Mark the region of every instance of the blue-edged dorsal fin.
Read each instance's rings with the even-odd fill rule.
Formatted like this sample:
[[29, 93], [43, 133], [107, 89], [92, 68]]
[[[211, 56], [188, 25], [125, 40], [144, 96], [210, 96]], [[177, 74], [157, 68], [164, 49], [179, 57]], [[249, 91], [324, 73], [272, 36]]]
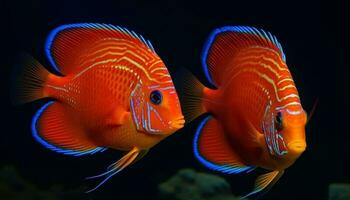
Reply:
[[34, 116], [32, 122], [32, 134], [35, 139], [41, 144], [47, 148], [56, 152], [61, 153], [67, 155], [77, 156], [88, 155], [93, 154], [98, 152], [102, 152], [107, 149], [103, 147], [98, 147], [91, 142], [85, 134], [79, 127], [79, 124], [74, 124], [73, 119], [60, 103], [52, 101], [50, 101], [40, 108]]
[[202, 65], [205, 76], [211, 87], [219, 87], [220, 83], [220, 78], [223, 73], [225, 73], [225, 68], [233, 66], [228, 66], [232, 60], [237, 52], [244, 48], [256, 46], [267, 48], [274, 50], [278, 52], [284, 62], [286, 62], [286, 58], [281, 45], [276, 38], [276, 37], [269, 32], [254, 27], [246, 26], [224, 26], [216, 29], [210, 34], [208, 39], [204, 46], [202, 53], [201, 60]]
[[230, 145], [220, 124], [217, 120], [212, 117], [209, 115], [204, 117], [197, 127], [194, 140], [194, 153], [196, 158], [204, 165], [210, 169], [224, 173], [229, 174], [235, 174], [243, 172], [249, 172], [256, 167], [254, 167], [245, 165], [239, 156]]
[[56, 72], [62, 75], [66, 75], [72, 71], [75, 67], [79, 66], [80, 62], [79, 57], [83, 53], [85, 49], [93, 44], [98, 40], [111, 38], [118, 39], [122, 39], [130, 41], [138, 41], [139, 44], [142, 44], [152, 52], [155, 53], [154, 49], [150, 42], [145, 40], [142, 36], [134, 32], [122, 27], [109, 24], [93, 23], [78, 23], [76, 24], [69, 24], [60, 26], [51, 31], [46, 41], [45, 47], [46, 55], [51, 64]]

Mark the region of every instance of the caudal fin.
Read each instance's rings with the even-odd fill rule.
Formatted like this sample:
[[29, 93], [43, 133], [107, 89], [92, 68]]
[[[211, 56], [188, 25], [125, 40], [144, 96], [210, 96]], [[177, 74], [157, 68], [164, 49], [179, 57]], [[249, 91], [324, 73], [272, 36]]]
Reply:
[[50, 73], [37, 61], [29, 55], [22, 55], [19, 60], [20, 60], [17, 67], [12, 81], [13, 81], [11, 91], [12, 95], [11, 96], [13, 104], [22, 104], [46, 97], [48, 96], [43, 92], [43, 87]]
[[205, 87], [191, 72], [186, 69], [182, 68], [176, 72], [174, 82], [175, 80], [175, 84], [179, 90], [179, 95], [183, 112], [185, 117], [186, 122], [190, 122], [202, 114], [206, 112], [205, 108], [203, 106], [203, 90]]

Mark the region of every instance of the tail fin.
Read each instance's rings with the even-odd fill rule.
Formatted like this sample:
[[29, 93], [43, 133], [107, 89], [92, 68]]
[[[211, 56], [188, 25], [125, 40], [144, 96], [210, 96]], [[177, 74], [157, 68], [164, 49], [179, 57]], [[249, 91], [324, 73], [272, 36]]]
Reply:
[[205, 107], [204, 109], [202, 101], [203, 99], [203, 90], [205, 87], [191, 72], [186, 69], [182, 68], [178, 71], [177, 71], [175, 75], [178, 78], [174, 78], [175, 82], [176, 85], [179, 90], [179, 95], [183, 113], [184, 113], [185, 118], [186, 122], [190, 122], [192, 121], [199, 116], [206, 112]]
[[50, 72], [45, 69], [41, 64], [29, 55], [21, 55], [19, 61], [18, 66], [12, 80], [13, 82], [11, 90], [12, 93], [11, 97], [14, 104], [22, 104], [37, 100], [48, 96], [43, 92], [43, 87], [50, 73]]

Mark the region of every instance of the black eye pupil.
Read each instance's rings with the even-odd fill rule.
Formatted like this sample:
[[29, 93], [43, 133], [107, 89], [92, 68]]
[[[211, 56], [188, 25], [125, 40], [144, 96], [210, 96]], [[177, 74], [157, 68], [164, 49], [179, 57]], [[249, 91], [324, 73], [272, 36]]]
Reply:
[[278, 130], [282, 130], [283, 129], [282, 114], [281, 112], [277, 112], [276, 119], [276, 129]]
[[152, 91], [150, 95], [150, 99], [153, 104], [158, 105], [162, 102], [162, 95], [160, 91], [156, 90], [154, 91]]

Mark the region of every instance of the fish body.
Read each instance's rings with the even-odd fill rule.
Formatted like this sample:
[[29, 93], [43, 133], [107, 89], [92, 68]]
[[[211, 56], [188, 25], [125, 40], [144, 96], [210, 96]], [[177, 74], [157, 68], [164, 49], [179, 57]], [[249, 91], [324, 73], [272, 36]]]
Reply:
[[27, 102], [47, 97], [51, 99], [34, 116], [32, 124], [32, 132], [35, 139], [48, 148], [60, 153], [77, 156], [92, 154], [110, 148], [129, 152], [121, 159], [112, 165], [107, 172], [94, 177], [106, 177], [95, 189], [101, 185], [112, 176], [143, 156], [150, 148], [183, 126], [184, 121], [176, 91], [169, 73], [163, 62], [155, 52], [150, 42], [146, 40], [141, 36], [122, 27], [104, 24], [86, 24], [66, 25], [56, 28], [48, 37], [46, 48], [47, 57], [56, 71], [62, 75], [56, 75], [49, 72], [35, 60], [29, 59], [24, 67], [24, 71], [16, 82], [18, 91], [14, 99], [18, 102]]
[[285, 169], [292, 165], [306, 148], [305, 135], [306, 114], [302, 107], [296, 86], [286, 63], [284, 54], [281, 46], [272, 34], [252, 27], [224, 27], [215, 30], [210, 36], [208, 42], [203, 51], [202, 63], [205, 74], [210, 87], [206, 87], [195, 79], [187, 82], [193, 85], [191, 94], [197, 96], [194, 100], [185, 102], [185, 107], [190, 108], [189, 118], [192, 119], [203, 113], [209, 113], [202, 120], [197, 129], [194, 141], [194, 151], [198, 160], [211, 169], [225, 173], [235, 173], [248, 172], [257, 167], [273, 171], [258, 177], [254, 191], [248, 194], [247, 196], [257, 193], [267, 188], [277, 181]]

